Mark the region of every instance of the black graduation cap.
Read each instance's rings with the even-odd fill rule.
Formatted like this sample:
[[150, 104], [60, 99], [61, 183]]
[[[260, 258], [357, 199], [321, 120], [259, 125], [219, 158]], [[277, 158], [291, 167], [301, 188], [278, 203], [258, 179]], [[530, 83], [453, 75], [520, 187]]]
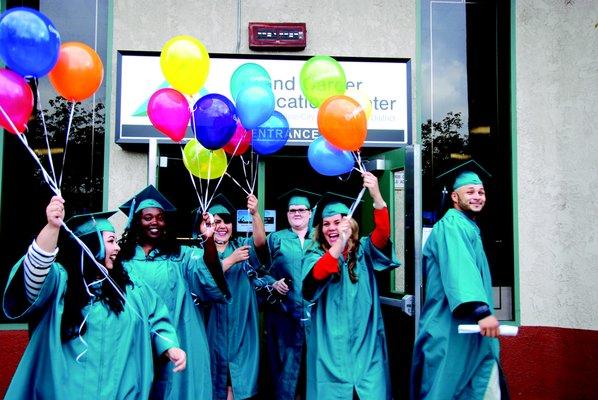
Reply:
[[318, 194], [298, 188], [294, 188], [290, 190], [277, 197], [277, 204], [288, 209], [289, 205], [302, 205], [309, 209], [313, 208], [322, 196]]
[[81, 214], [70, 217], [66, 222], [66, 225], [69, 226], [72, 231], [78, 238], [92, 233], [98, 233], [104, 231], [115, 232], [115, 227], [107, 220], [118, 211], [113, 210], [113, 211], [98, 212], [92, 213]]
[[150, 184], [145, 188], [119, 207], [120, 210], [127, 215], [131, 215], [131, 208], [133, 207], [135, 213], [145, 208], [153, 207], [162, 209], [165, 212], [174, 212], [176, 209], [173, 204], [152, 185]]
[[447, 190], [449, 187], [453, 190], [468, 184], [482, 184], [493, 176], [489, 172], [473, 159], [472, 159], [460, 164], [441, 174], [436, 177], [437, 182], [440, 182]]
[[[326, 217], [338, 214], [348, 215], [351, 208], [355, 202], [356, 198], [351, 197], [332, 192], [326, 192], [318, 202], [312, 215], [313, 218], [312, 223], [313, 228], [322, 222], [323, 217]], [[360, 199], [360, 204], [364, 201]]]

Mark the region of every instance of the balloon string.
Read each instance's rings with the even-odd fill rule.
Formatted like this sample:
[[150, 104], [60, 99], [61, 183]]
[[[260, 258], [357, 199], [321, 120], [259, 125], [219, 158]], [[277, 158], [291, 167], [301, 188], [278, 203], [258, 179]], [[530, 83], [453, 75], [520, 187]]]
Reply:
[[352, 154], [354, 157], [357, 163], [359, 172], [363, 173], [365, 172], [365, 168], [362, 162], [360, 152], [356, 151], [353, 151]]
[[358, 197], [357, 198], [351, 207], [347, 217], [350, 218], [352, 217], [358, 205], [361, 200], [366, 189], [364, 186], [359, 193]]
[[[39, 167], [44, 177], [44, 179], [55, 195], [60, 195], [60, 192], [56, 185], [55, 180], [52, 179], [41, 163], [39, 158], [31, 148], [28, 143], [26, 136], [22, 133], [16, 133], [17, 137], [25, 147]], [[15, 132], [19, 132], [14, 124], [12, 120], [8, 115], [2, 106], [0, 104], [0, 111], [4, 117], [8, 122], [10, 126]]]
[[62, 160], [62, 165], [58, 186], [59, 190], [61, 188], [62, 180], [64, 172], [65, 166], [66, 156], [71, 127], [73, 118], [75, 105], [75, 101], [73, 101], [72, 104], [67, 127], [65, 143], [63, 155]]
[[[194, 177], [190, 170], [188, 170], [189, 175], [196, 194], [197, 196], [199, 205], [202, 212], [205, 211], [205, 207], [203, 203], [200, 195], [197, 188]], [[184, 158], [185, 157], [184, 154], [183, 146], [179, 147], [181, 148], [182, 157]]]
[[244, 177], [245, 179], [245, 183], [247, 184], [247, 188], [251, 189], [251, 186], [249, 182], [248, 177], [246, 166], [247, 164], [251, 164], [253, 156], [252, 158], [253, 151], [250, 155], [250, 161], [249, 161], [246, 163], [243, 158], [241, 155], [241, 157], [243, 164], [242, 163]]
[[226, 172], [225, 171], [225, 175], [229, 177], [243, 192], [249, 196], [250, 194], [236, 179]]
[[53, 163], [53, 159], [50, 146], [49, 140], [49, 136], [45, 119], [45, 116], [41, 107], [41, 98], [39, 90], [38, 81], [35, 77], [36, 90], [37, 98], [38, 99], [37, 103], [37, 107], [42, 121], [42, 125], [44, 132], [44, 136], [48, 153], [49, 164], [54, 182], [57, 182], [56, 178], [55, 169]]
[[[231, 175], [227, 172], [231, 162], [239, 147], [241, 142], [244, 138], [247, 133], [247, 131], [245, 131], [242, 138], [238, 141], [232, 154], [230, 160], [227, 160], [227, 161], [223, 174], [220, 176], [218, 181], [214, 190], [214, 192], [208, 203], [208, 207], [211, 202], [214, 196], [217, 192], [217, 190], [224, 176], [224, 175], [228, 175], [230, 178], [234, 180]], [[243, 191], [249, 195], [245, 189], [239, 185]], [[210, 166], [211, 164], [211, 159], [210, 161]], [[239, 183], [235, 181], [235, 183], [237, 183], [238, 184]], [[241, 154], [240, 157], [242, 157]]]
[[[253, 178], [251, 188], [251, 193], [253, 194], [254, 192], [255, 184], [257, 181], [257, 176], [259, 168], [258, 169], [256, 165], [254, 176], [253, 174]], [[259, 154], [256, 154], [255, 163], [258, 164], [259, 164]]]
[[[205, 199], [204, 203], [208, 208], [211, 201], [211, 198], [209, 202], [208, 200], [209, 192], [209, 188], [211, 171], [212, 151], [210, 151], [210, 153], [208, 165], [208, 172], [207, 176], [208, 178], [206, 181]], [[199, 157], [197, 157], [198, 162], [199, 164]]]

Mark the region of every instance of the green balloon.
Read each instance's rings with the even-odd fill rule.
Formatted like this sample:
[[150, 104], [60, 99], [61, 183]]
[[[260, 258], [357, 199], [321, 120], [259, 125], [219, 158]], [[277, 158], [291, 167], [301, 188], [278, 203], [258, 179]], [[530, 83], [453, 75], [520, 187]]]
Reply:
[[183, 150], [183, 161], [185, 166], [193, 175], [203, 179], [212, 179], [221, 177], [226, 170], [227, 164], [226, 152], [222, 149], [214, 150], [210, 150], [204, 147], [195, 139], [191, 139], [185, 146]]
[[333, 58], [329, 56], [323, 56], [315, 56], [306, 61], [303, 66], [300, 73], [300, 84], [303, 94], [313, 106], [319, 107], [323, 101], [332, 96], [337, 95], [344, 95], [346, 88], [346, 78], [345, 73], [341, 65]]

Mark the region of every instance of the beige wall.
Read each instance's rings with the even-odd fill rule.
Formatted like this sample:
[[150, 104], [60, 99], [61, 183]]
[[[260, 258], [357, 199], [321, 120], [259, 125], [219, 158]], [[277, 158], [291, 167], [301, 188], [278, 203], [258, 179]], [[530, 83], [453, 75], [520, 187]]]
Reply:
[[517, 1], [516, 10], [516, 26], [517, 136], [520, 269], [519, 267], [521, 322], [525, 325], [535, 325], [598, 329], [598, 228], [598, 203], [595, 198], [598, 185], [598, 27], [598, 4], [591, 0], [577, 0], [566, 6], [565, 1], [539, 0]]

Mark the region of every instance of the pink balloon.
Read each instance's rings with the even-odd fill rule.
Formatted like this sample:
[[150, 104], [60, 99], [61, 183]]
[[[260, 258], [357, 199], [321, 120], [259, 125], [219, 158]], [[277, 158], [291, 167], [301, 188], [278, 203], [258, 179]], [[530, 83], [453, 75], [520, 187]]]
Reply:
[[235, 132], [227, 144], [223, 146], [225, 152], [231, 155], [240, 155], [245, 153], [248, 149], [251, 143], [252, 135], [251, 131], [244, 128], [240, 122], [237, 122], [237, 126]]
[[[0, 106], [3, 110], [0, 110], [0, 125], [11, 133], [16, 134], [24, 132], [27, 127], [27, 123], [31, 115], [33, 108], [33, 95], [31, 89], [23, 77], [12, 71], [5, 69], [0, 69]], [[13, 129], [13, 124], [16, 129]]]
[[151, 97], [148, 103], [147, 110], [148, 116], [154, 127], [177, 143], [184, 138], [186, 133], [190, 118], [189, 104], [185, 96], [176, 90], [171, 88], [164, 88], [156, 91]]

